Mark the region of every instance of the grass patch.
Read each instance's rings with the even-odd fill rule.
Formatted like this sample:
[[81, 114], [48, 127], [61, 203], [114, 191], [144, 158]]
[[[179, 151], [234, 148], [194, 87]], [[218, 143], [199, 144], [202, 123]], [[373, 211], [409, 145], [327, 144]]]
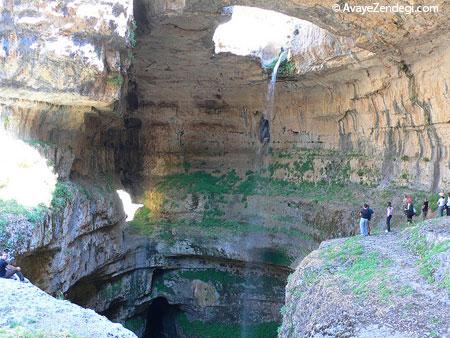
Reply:
[[[46, 216], [48, 212], [48, 208], [42, 204], [32, 208], [23, 206], [14, 200], [0, 200], [0, 248], [7, 248], [12, 249], [20, 244], [27, 238], [29, 231], [45, 221]], [[18, 224], [18, 222], [23, 223], [25, 219], [30, 225], [22, 224]]]
[[398, 292], [400, 296], [404, 297], [407, 296], [413, 295], [415, 292], [414, 288], [409, 285], [404, 285], [403, 287], [402, 285]]
[[174, 290], [170, 287], [165, 284], [163, 278], [159, 278], [155, 280], [153, 286], [152, 284], [152, 288], [157, 295], [161, 295], [159, 294], [162, 293], [170, 295], [174, 295]]
[[45, 330], [37, 330], [24, 327], [19, 325], [14, 327], [4, 328], [0, 328], [0, 337], [5, 338], [45, 338], [54, 337], [75, 338], [82, 338], [79, 336], [71, 333], [59, 332], [52, 332]]
[[280, 323], [274, 322], [270, 322], [254, 324], [249, 324], [242, 326], [241, 324], [220, 322], [205, 322], [197, 320], [191, 321], [187, 318], [186, 314], [182, 313], [177, 318], [177, 326], [181, 329], [183, 336], [192, 336], [206, 338], [236, 338], [240, 337], [244, 331], [246, 337], [257, 338], [273, 338], [277, 336], [277, 328]]
[[[421, 275], [430, 283], [434, 283], [437, 282], [435, 278], [435, 271], [440, 268], [442, 263], [435, 256], [450, 250], [450, 240], [445, 240], [436, 244], [429, 244], [424, 236], [420, 232], [419, 225], [409, 229], [410, 233], [406, 246], [415, 254], [420, 257], [417, 263]], [[446, 274], [438, 284], [438, 286], [446, 289], [450, 291], [450, 282], [449, 273], [447, 270]]]
[[[369, 290], [368, 285], [371, 281], [383, 274], [383, 268], [384, 268], [392, 264], [392, 261], [387, 259], [382, 259], [378, 252], [371, 252], [360, 256], [355, 259], [350, 266], [342, 271], [343, 275], [350, 279], [352, 283], [353, 291], [358, 295], [366, 294]], [[384, 298], [387, 292], [387, 286], [383, 280], [379, 285], [379, 291]]]
[[51, 142], [34, 139], [30, 139], [28, 140], [24, 140], [24, 142], [31, 146], [36, 147], [50, 147], [55, 146], [55, 144]]
[[131, 22], [130, 28], [127, 35], [128, 41], [132, 49], [136, 47], [137, 40], [136, 42], [136, 36], [137, 24], [134, 19]]
[[410, 160], [409, 156], [405, 155], [404, 154], [401, 158], [401, 161], [405, 161], [405, 162]]
[[[289, 291], [291, 296], [296, 300], [300, 299], [303, 295], [306, 290], [314, 285], [319, 280], [320, 276], [324, 273], [324, 269], [317, 270], [309, 268], [305, 268], [302, 273], [302, 276], [299, 283], [293, 286]], [[291, 314], [292, 309], [285, 305], [282, 309], [281, 312], [282, 315]], [[291, 279], [293, 275], [288, 276], [288, 284], [290, 279]], [[290, 304], [294, 303], [291, 300]]]
[[275, 174], [277, 170], [283, 169], [287, 169], [289, 168], [289, 164], [287, 163], [283, 163], [276, 161], [272, 163], [268, 166], [268, 171], [271, 178], [274, 174]]
[[342, 245], [335, 246], [327, 248], [322, 254], [322, 258], [326, 261], [326, 270], [333, 266], [339, 266], [338, 274], [350, 282], [351, 291], [360, 297], [370, 292], [370, 286], [374, 283], [378, 288], [378, 295], [384, 300], [393, 293], [389, 287], [387, 282], [387, 269], [393, 262], [389, 259], [384, 258], [377, 252], [366, 252], [364, 248], [360, 242], [361, 238], [355, 236], [344, 241]]
[[121, 87], [124, 81], [124, 77], [119, 73], [112, 73], [114, 74], [110, 74], [107, 78], [107, 83], [113, 86], [120, 87]]
[[244, 283], [245, 280], [244, 277], [233, 274], [232, 273], [210, 268], [212, 269], [205, 269], [187, 270], [181, 271], [178, 275], [179, 277], [184, 278], [189, 280], [193, 280], [197, 279], [205, 282], [220, 283], [222, 286], [231, 284], [240, 283]]

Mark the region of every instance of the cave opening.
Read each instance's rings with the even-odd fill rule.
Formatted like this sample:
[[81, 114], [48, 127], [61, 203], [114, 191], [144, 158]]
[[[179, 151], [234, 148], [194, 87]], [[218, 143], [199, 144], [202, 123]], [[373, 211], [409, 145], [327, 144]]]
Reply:
[[[261, 9], [256, 7], [238, 6], [229, 6], [223, 8], [222, 15], [229, 17], [228, 21], [218, 26], [215, 31], [213, 38], [215, 46], [215, 53], [219, 53], [228, 52], [236, 55], [247, 56], [252, 56], [260, 59], [261, 63], [264, 68], [272, 68], [282, 50], [297, 51], [297, 47], [299, 36], [299, 31], [304, 30], [312, 24], [306, 21], [270, 10]], [[290, 60], [290, 53], [286, 58]]]
[[173, 305], [169, 304], [166, 298], [162, 297], [158, 297], [153, 300], [150, 306], [147, 311], [147, 321], [146, 328], [144, 333], [143, 338], [176, 338], [180, 336], [177, 330], [176, 321], [177, 316], [180, 314], [180, 310], [177, 305]]

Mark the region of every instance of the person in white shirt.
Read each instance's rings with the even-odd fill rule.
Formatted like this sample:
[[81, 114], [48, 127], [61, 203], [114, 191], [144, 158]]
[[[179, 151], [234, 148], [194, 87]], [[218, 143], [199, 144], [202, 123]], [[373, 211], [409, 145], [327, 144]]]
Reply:
[[393, 208], [391, 202], [388, 202], [386, 212], [386, 229], [385, 231], [386, 233], [391, 231], [390, 229], [392, 216], [393, 214]]
[[446, 204], [445, 198], [443, 193], [441, 193], [438, 202], [438, 214], [441, 218], [443, 216], [443, 212]]
[[447, 216], [450, 216], [450, 193], [448, 193], [447, 201], [446, 206], [446, 210], [447, 208], [446, 212]]

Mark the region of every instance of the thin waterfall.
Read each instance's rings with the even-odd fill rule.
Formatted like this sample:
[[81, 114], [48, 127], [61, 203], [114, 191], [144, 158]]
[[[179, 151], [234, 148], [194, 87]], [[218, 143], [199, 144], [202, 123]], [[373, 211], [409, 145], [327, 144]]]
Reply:
[[286, 60], [288, 53], [288, 49], [284, 50], [282, 50], [279, 55], [272, 72], [271, 79], [268, 85], [268, 90], [266, 98], [266, 119], [270, 121], [271, 122], [273, 122], [274, 116], [275, 89], [278, 71], [280, 64], [285, 60]]
[[[268, 146], [270, 139], [270, 126], [274, 119], [275, 90], [278, 70], [281, 63], [288, 57], [288, 50], [282, 50], [276, 62], [268, 85], [268, 89], [266, 99], [266, 108], [260, 122], [260, 133], [259, 137], [261, 144], [257, 154], [255, 165], [255, 172], [262, 174], [268, 166], [269, 158]], [[241, 310], [241, 338], [246, 338], [250, 336], [249, 324], [251, 323], [252, 306], [251, 302], [254, 301], [251, 290], [253, 284], [257, 283], [259, 278], [254, 272], [251, 266], [246, 263], [244, 270], [246, 274], [244, 288], [241, 298], [243, 302]], [[262, 222], [267, 225], [271, 223], [270, 215], [266, 213], [270, 208], [270, 200], [268, 199], [265, 205], [259, 205], [256, 212], [259, 216], [257, 220]], [[258, 255], [254, 251], [254, 244], [251, 238], [246, 237], [245, 240], [245, 250], [248, 255], [247, 259], [250, 261], [258, 261]], [[270, 246], [268, 238], [266, 244]], [[263, 244], [259, 241], [259, 245]]]
[[261, 118], [260, 125], [260, 134], [259, 136], [261, 144], [258, 151], [257, 162], [255, 164], [256, 168], [256, 172], [260, 172], [265, 167], [263, 163], [268, 151], [268, 144], [270, 140], [270, 129], [271, 125], [274, 120], [275, 116], [274, 108], [276, 87], [277, 76], [279, 68], [282, 62], [288, 58], [289, 49], [281, 51], [276, 62], [271, 75], [271, 78], [268, 84], [268, 89], [266, 97], [266, 108]]

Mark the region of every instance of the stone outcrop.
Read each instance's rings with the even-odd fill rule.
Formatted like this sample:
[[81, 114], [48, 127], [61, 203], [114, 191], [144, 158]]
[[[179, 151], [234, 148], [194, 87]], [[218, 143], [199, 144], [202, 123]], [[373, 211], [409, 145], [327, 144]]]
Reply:
[[86, 1], [70, 1], [66, 2], [50, 1], [14, 1], [6, 0], [1, 3], [2, 19], [0, 30], [2, 46], [0, 50], [0, 97], [2, 101], [18, 99], [46, 102], [60, 105], [83, 106], [91, 106], [105, 110], [111, 110], [114, 103], [120, 99], [121, 91], [130, 61], [130, 49], [134, 41], [134, 33], [131, 20], [133, 11], [132, 2], [123, 0], [94, 2]]
[[51, 337], [63, 337], [72, 336], [76, 337], [97, 338], [115, 337], [120, 338], [130, 338], [137, 337], [132, 332], [124, 328], [119, 324], [111, 322], [106, 318], [97, 314], [91, 310], [82, 308], [65, 300], [59, 300], [52, 297], [30, 283], [22, 283], [12, 280], [0, 279], [0, 286], [2, 290], [1, 300], [2, 306], [5, 312], [0, 321], [0, 335], [3, 337], [36, 337], [40, 336]]
[[286, 303], [282, 310], [283, 322], [279, 332], [279, 337], [406, 337], [445, 336], [449, 334], [449, 328], [447, 320], [449, 277], [450, 270], [449, 261], [450, 248], [449, 243], [448, 221], [443, 219], [439, 221], [429, 221], [399, 232], [374, 236], [367, 238], [356, 237], [323, 242], [318, 250], [314, 251], [304, 259], [293, 274], [289, 277], [286, 292]]

